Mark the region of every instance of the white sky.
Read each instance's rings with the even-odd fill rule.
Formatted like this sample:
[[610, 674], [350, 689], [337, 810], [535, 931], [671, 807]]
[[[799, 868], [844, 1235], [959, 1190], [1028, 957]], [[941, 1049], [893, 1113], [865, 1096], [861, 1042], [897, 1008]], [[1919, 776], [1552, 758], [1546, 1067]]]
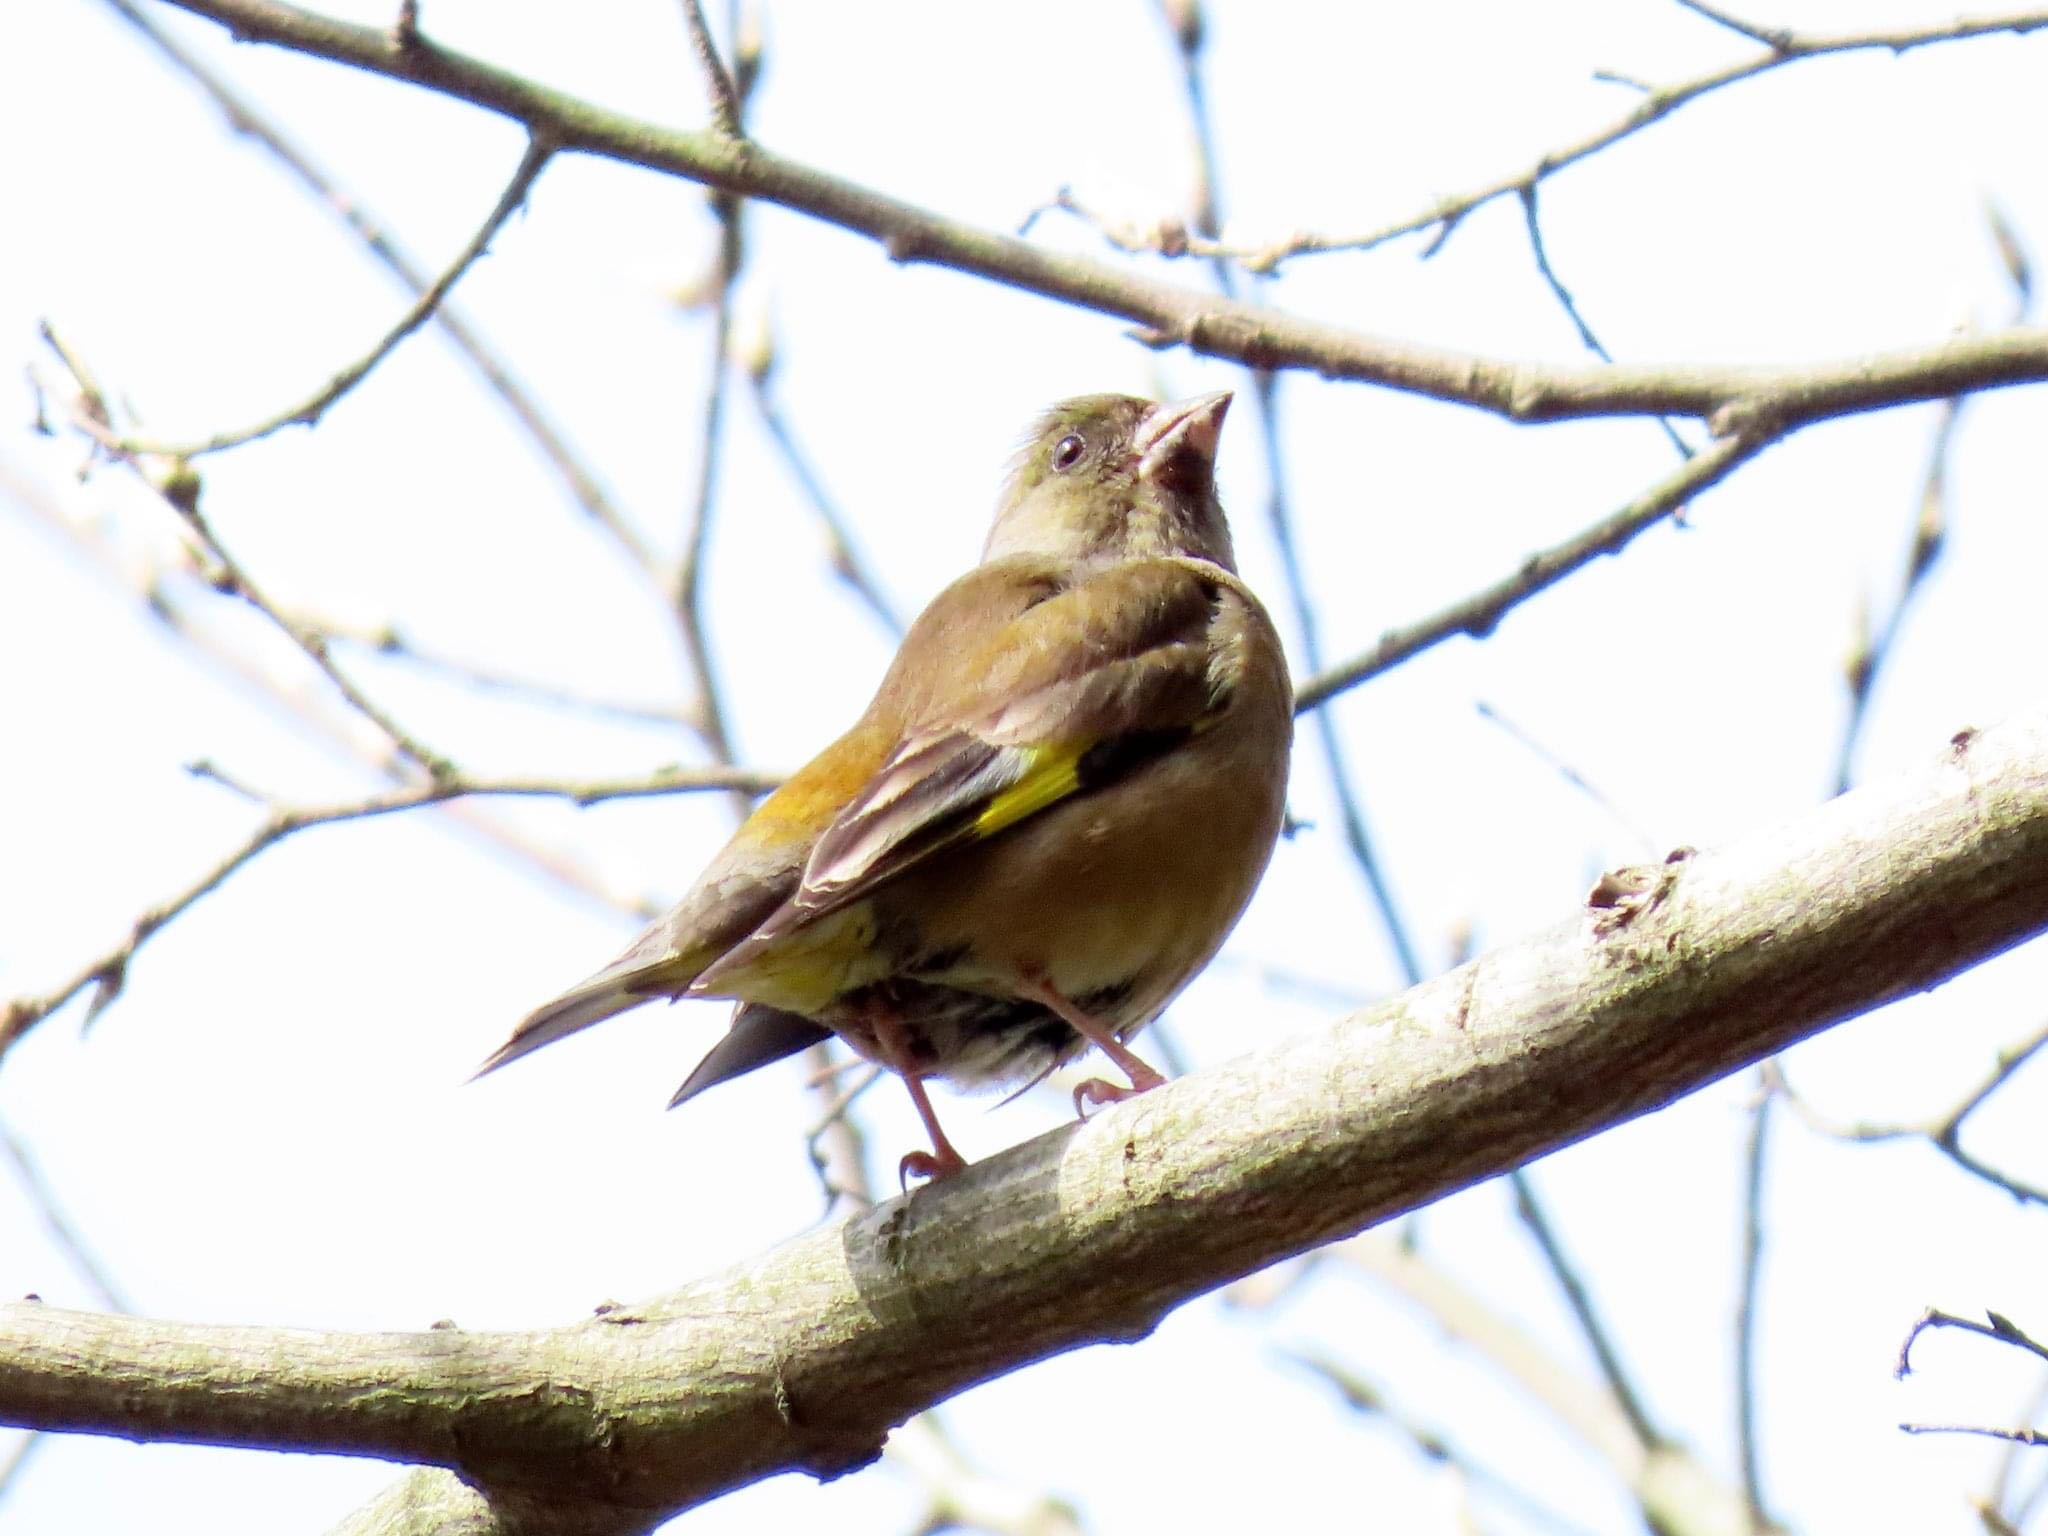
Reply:
[[[77, 1007], [42, 1026], [0, 1069], [0, 1118], [30, 1144], [82, 1230], [142, 1310], [167, 1317], [340, 1328], [539, 1327], [745, 1259], [815, 1219], [799, 1074], [774, 1070], [669, 1116], [660, 1107], [720, 1022], [711, 1007], [643, 1011], [471, 1089], [460, 1080], [524, 1010], [609, 957], [633, 925], [535, 881], [445, 820], [416, 815], [307, 834], [270, 853], [147, 947], [120, 1002], [81, 1039]], [[1433, 967], [1466, 921], [1489, 946], [1566, 915], [1598, 869], [1682, 842], [1709, 846], [1800, 812], [1828, 790], [1843, 719], [1839, 666], [1860, 602], [1889, 603], [1917, 505], [1935, 414], [1923, 407], [1810, 430], [1700, 501], [1686, 530], [1661, 529], [1517, 612], [1487, 643], [1454, 642], [1346, 698], [1337, 711], [1399, 901]], [[1983, 200], [2044, 247], [2048, 40], [2030, 37], [1806, 64], [1713, 97], [1544, 189], [1549, 251], [1612, 351], [1626, 361], [1795, 362], [1927, 341], [2010, 313]], [[364, 350], [405, 304], [390, 279], [101, 4], [41, 5], [0, 55], [0, 357], [52, 374], [34, 327], [48, 316], [160, 436], [199, 435], [270, 413]], [[180, 767], [199, 756], [294, 804], [349, 796], [368, 783], [192, 654], [22, 507], [24, 486], [135, 558], [171, 546], [170, 521], [116, 472], [77, 484], [78, 442], [34, 437], [26, 387], [0, 426], [1, 998], [46, 990], [241, 839], [251, 808]], [[1388, 1431], [1345, 1413], [1275, 1348], [1330, 1351], [1590, 1530], [1635, 1528], [1588, 1461], [1402, 1305], [1332, 1270], [1272, 1315], [1193, 1304], [1137, 1349], [1084, 1351], [975, 1391], [947, 1410], [962, 1445], [990, 1473], [1077, 1499], [1094, 1530], [1444, 1529], [1453, 1491]], [[205, 502], [223, 538], [285, 603], [404, 630], [425, 647], [604, 694], [665, 702], [685, 686], [671, 627], [441, 338], [419, 336], [327, 420], [209, 462]], [[1993, 1453], [1982, 1442], [1900, 1437], [1901, 1418], [2012, 1422], [2031, 1380], [1987, 1344], [1930, 1339], [1913, 1383], [1888, 1379], [1898, 1338], [1925, 1304], [2031, 1319], [2048, 1225], [1915, 1146], [1849, 1150], [1779, 1124], [1764, 1328], [1765, 1477], [1773, 1508], [1798, 1527], [1965, 1533]], [[1628, 108], [1595, 69], [1671, 81], [1743, 54], [1746, 44], [1670, 3], [1337, 7], [1217, 2], [1209, 63], [1231, 219], [1248, 236], [1377, 225], [1511, 170]], [[1140, 350], [1111, 322], [936, 270], [894, 267], [871, 245], [774, 209], [756, 211], [741, 304], [779, 332], [781, 397], [900, 607], [914, 608], [974, 557], [1004, 455], [1039, 405], [1087, 389], [1186, 393], [1236, 382], [1226, 366]], [[1136, 220], [1184, 211], [1193, 176], [1175, 63], [1148, 4], [775, 4], [753, 124], [775, 149], [974, 222], [1009, 229], [1060, 186]], [[1671, 467], [1671, 449], [1645, 422], [1514, 428], [1475, 413], [1301, 377], [1283, 392], [1295, 514], [1331, 656], [1348, 655], [1617, 506]], [[712, 251], [701, 192], [633, 170], [560, 161], [458, 297], [541, 393], [650, 539], [672, 545], [695, 480], [705, 323], [668, 302]], [[1733, 1081], [1539, 1166], [1537, 1176], [1661, 1422], [1733, 1475], [1730, 1334], [1745, 1084]], [[1971, 403], [1950, 465], [1950, 539], [1880, 686], [1858, 773], [1896, 771], [2043, 693], [2040, 394], [2013, 391]], [[821, 569], [814, 525], [740, 394], [713, 546], [711, 622], [745, 760], [788, 767], [859, 709], [889, 642]], [[171, 18], [433, 265], [469, 238], [519, 156], [518, 133], [480, 113]], [[1304, 818], [1224, 959], [1174, 1011], [1193, 1061], [1218, 1061], [1399, 982], [1343, 851], [1313, 736], [1302, 735], [1293, 801]], [[319, 1531], [393, 1479], [389, 1466], [72, 1439], [46, 1445], [0, 1508], [0, 1531]], [[1505, 202], [1479, 212], [1427, 263], [1414, 243], [1297, 263], [1274, 290], [1285, 307], [1419, 342], [1570, 363], [1581, 356]], [[1841, 1116], [1882, 1119], [1941, 1110], [2041, 1019], [2039, 946], [1793, 1052], [1793, 1080]], [[620, 109], [688, 125], [704, 110], [674, 4], [428, 3], [429, 34]], [[685, 738], [479, 697], [387, 662], [354, 671], [430, 741], [478, 772], [632, 774], [687, 753]], [[724, 835], [724, 806], [709, 798], [501, 812], [631, 892], [673, 897]], [[1576, 1363], [1585, 1353], [1496, 1185], [1442, 1202], [1420, 1221], [1427, 1251]], [[824, 1487], [786, 1477], [691, 1515], [687, 1530], [907, 1530], [921, 1505], [914, 1485], [883, 1470]], [[1248, 397], [1225, 432], [1222, 470], [1248, 578], [1282, 607]], [[89, 1301], [15, 1185], [0, 1178], [0, 1292]], [[1978, 1151], [2040, 1181], [2039, 1069], [1971, 1127]], [[1063, 1115], [1054, 1100], [940, 1106], [970, 1157], [1017, 1143]], [[1650, 847], [1474, 710], [1485, 700], [1597, 782]], [[1757, 20], [1829, 30], [1948, 12], [1865, 2], [1786, 6]], [[918, 1142], [904, 1095], [886, 1083], [865, 1102], [878, 1167]], [[258, 623], [223, 611], [219, 627], [251, 662], [303, 681]], [[1037, 237], [1093, 251], [1088, 232], [1053, 215]], [[1316, 978], [1332, 995], [1263, 984], [1269, 968]], [[1482, 1500], [1488, 1530], [1533, 1528]]]

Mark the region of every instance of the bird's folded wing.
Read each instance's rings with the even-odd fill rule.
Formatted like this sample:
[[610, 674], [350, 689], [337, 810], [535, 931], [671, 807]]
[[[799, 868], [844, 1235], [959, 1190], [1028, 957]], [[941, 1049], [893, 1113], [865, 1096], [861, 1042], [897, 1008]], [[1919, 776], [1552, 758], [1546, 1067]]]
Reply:
[[1216, 666], [1209, 635], [1220, 604], [1233, 600], [1234, 580], [1206, 562], [1161, 558], [1111, 567], [1036, 603], [942, 659], [944, 671], [896, 748], [815, 842], [798, 889], [745, 943], [706, 973], [707, 986], [795, 928], [840, 908], [942, 849], [986, 839], [1063, 800], [1114, 781], [1204, 729], [1227, 703], [1228, 673]]

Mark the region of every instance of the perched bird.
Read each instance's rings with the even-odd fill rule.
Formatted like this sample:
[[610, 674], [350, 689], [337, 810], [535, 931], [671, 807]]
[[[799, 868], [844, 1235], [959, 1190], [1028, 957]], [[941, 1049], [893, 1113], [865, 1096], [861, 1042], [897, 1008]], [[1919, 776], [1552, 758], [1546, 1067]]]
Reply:
[[1057, 403], [1033, 427], [1005, 484], [981, 563], [939, 594], [912, 625], [867, 712], [756, 809], [676, 906], [611, 965], [529, 1015], [478, 1075], [651, 998], [736, 998], [732, 1023], [670, 1103], [838, 1034], [858, 1053], [903, 1077], [934, 1147], [903, 1158], [902, 1176], [942, 1177], [965, 1164], [941, 1130], [923, 1083], [931, 1076], [970, 1086], [1029, 1084], [1094, 1044], [1124, 1071], [1129, 1087], [1093, 1078], [1075, 1091], [1077, 1110], [1157, 1086], [1163, 1078], [1125, 1045], [1213, 955], [1253, 894], [1281, 827], [1291, 735], [1291, 692], [1280, 644], [1262, 605], [1238, 578], [1212, 468], [1228, 392], [1165, 404], [1106, 394]]

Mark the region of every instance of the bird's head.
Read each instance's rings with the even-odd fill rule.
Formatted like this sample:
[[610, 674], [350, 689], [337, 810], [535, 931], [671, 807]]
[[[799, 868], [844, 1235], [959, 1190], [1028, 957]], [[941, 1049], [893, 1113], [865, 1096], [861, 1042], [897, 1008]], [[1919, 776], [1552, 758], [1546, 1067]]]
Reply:
[[1036, 422], [1013, 463], [984, 552], [984, 559], [1028, 554], [1070, 564], [1172, 554], [1203, 558], [1234, 571], [1230, 534], [1214, 484], [1215, 452], [1231, 393], [1220, 392], [1166, 403], [1113, 394], [1078, 397], [1053, 405]]

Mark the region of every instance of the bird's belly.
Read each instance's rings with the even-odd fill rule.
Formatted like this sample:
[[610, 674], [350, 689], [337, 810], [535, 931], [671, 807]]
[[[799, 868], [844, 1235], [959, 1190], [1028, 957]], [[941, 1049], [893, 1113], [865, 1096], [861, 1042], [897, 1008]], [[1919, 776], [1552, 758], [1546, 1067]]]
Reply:
[[[1156, 1015], [1217, 950], [1246, 903], [1265, 864], [1281, 809], [1279, 802], [1216, 795], [1209, 782], [1238, 782], [1224, 775], [1190, 784], [1182, 776], [1206, 767], [1199, 754], [1135, 807], [1125, 796], [1110, 819], [1111, 799], [1082, 796], [1004, 833], [999, 859], [994, 845], [940, 854], [875, 895], [877, 930], [899, 958], [898, 974], [931, 988], [982, 999], [980, 1007], [960, 1006], [960, 1048], [987, 1060], [938, 1065], [937, 1074], [962, 1081], [1016, 1081], [1078, 1053], [1083, 1043], [1055, 1014], [1016, 999], [1020, 982], [1048, 985], [1120, 1037], [1133, 1034]], [[1003, 1053], [982, 1038], [1005, 1031], [1029, 1036], [1037, 1047], [1032, 1063], [1003, 1065]]]
[[[972, 1088], [1029, 1084], [1085, 1050], [1086, 1042], [1066, 1021], [1037, 1002], [910, 977], [898, 977], [851, 992], [827, 1010], [827, 1023], [858, 1052], [872, 1059]], [[1112, 987], [1075, 999], [1085, 1011], [1110, 1021], [1120, 1017], [1128, 988]], [[895, 1022], [907, 1059], [892, 1063], [877, 1035], [874, 1020], [883, 1012]]]

